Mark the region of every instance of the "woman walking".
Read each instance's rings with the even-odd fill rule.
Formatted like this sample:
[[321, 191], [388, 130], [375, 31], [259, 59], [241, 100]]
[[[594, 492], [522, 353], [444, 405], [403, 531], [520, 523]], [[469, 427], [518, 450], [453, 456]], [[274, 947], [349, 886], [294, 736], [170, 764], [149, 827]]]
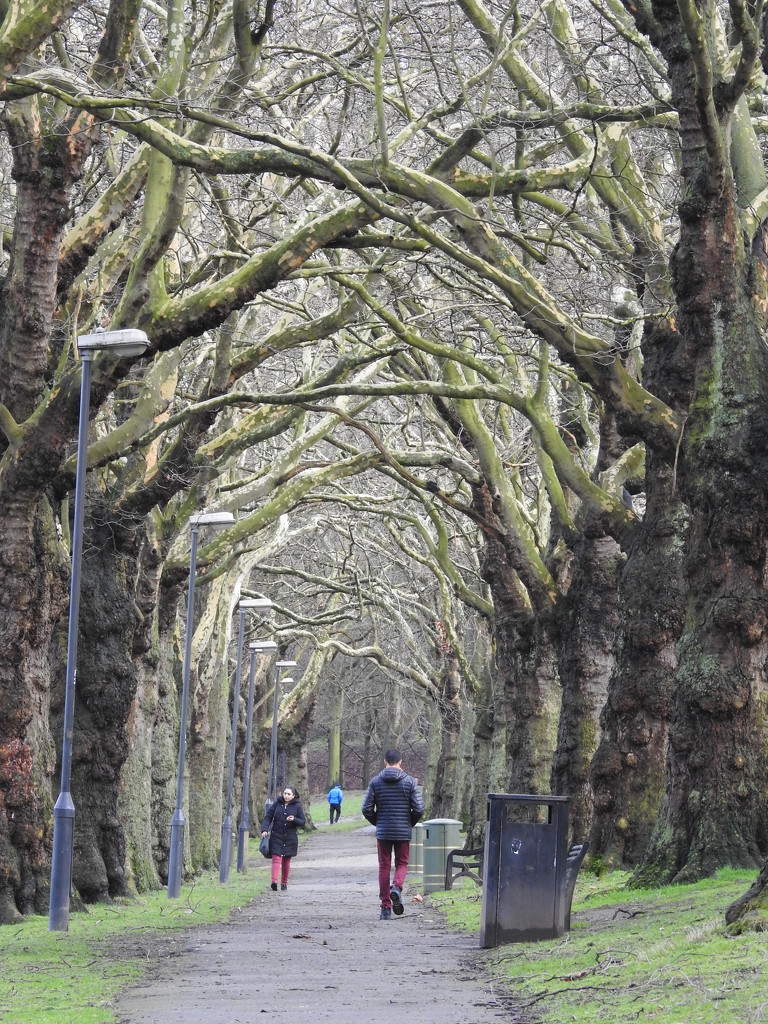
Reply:
[[281, 890], [286, 891], [291, 859], [298, 853], [298, 828], [305, 825], [305, 815], [299, 799], [299, 795], [293, 787], [285, 787], [283, 793], [267, 809], [262, 825], [262, 836], [270, 835], [270, 852], [272, 860], [271, 889], [276, 892], [279, 881]]

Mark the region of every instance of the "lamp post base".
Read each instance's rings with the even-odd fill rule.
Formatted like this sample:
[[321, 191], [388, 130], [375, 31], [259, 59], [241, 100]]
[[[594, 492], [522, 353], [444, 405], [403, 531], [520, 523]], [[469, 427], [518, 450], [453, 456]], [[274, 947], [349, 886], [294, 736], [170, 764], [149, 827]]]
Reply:
[[185, 820], [179, 811], [174, 817], [171, 828], [167, 893], [168, 898], [178, 898], [180, 894], [181, 881], [183, 862], [183, 853], [185, 830]]
[[48, 927], [50, 931], [68, 931], [71, 888], [75, 809], [69, 793], [61, 793], [53, 810], [54, 828], [49, 908], [49, 922]]
[[249, 833], [249, 822], [242, 822], [239, 829], [238, 836], [237, 871], [240, 873], [246, 873], [246, 852]]
[[222, 825], [222, 830], [219, 879], [222, 884], [228, 881], [232, 851], [232, 825], [231, 816], [227, 816]]

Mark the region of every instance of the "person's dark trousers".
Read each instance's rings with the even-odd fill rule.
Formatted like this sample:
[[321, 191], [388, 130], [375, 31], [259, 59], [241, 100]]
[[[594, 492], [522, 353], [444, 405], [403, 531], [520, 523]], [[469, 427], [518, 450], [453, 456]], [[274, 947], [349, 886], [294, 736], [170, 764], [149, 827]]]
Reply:
[[332, 824], [340, 819], [340, 804], [330, 804], [330, 824]]
[[[402, 890], [405, 880], [408, 866], [410, 842], [406, 840], [402, 841], [382, 840], [377, 839], [377, 847], [379, 867], [379, 885], [381, 908], [392, 908], [390, 891], [392, 887]], [[395, 865], [394, 876], [390, 882], [393, 852]]]

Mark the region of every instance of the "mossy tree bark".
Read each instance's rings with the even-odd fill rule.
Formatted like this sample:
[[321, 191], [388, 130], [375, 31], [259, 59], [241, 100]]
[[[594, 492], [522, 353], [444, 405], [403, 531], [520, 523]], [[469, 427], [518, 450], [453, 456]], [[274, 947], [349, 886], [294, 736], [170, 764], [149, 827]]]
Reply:
[[503, 705], [498, 692], [503, 685], [492, 663], [480, 677], [484, 686], [475, 698], [476, 710], [473, 738], [472, 758], [473, 768], [472, 785], [465, 822], [468, 846], [473, 847], [483, 843], [487, 818], [487, 793], [506, 792], [505, 761], [506, 734], [501, 713]]
[[751, 149], [737, 134], [741, 104], [761, 33], [747, 16], [735, 28], [742, 48], [735, 72], [721, 60], [715, 4], [703, 4], [699, 12], [654, 1], [637, 19], [668, 60], [672, 98], [680, 119], [684, 193], [679, 209], [682, 232], [671, 263], [678, 308], [677, 337], [667, 342], [680, 348], [680, 359], [691, 368], [690, 402], [680, 443], [677, 485], [693, 515], [686, 538], [683, 563], [687, 596], [676, 672], [665, 791], [657, 826], [638, 873], [639, 881], [687, 881], [709, 874], [721, 865], [761, 865], [768, 851], [768, 814], [763, 797], [768, 781], [767, 759], [757, 755], [764, 738], [766, 694], [764, 668], [768, 648], [764, 594], [768, 492], [765, 486], [768, 421], [765, 398], [768, 358], [765, 342], [766, 264], [745, 231], [745, 208], [755, 193], [745, 190]]
[[329, 790], [335, 784], [343, 787], [342, 738], [344, 699], [343, 690], [339, 687], [334, 695], [331, 705], [331, 721], [329, 725], [328, 740], [328, 769], [326, 781]]
[[0, 628], [0, 701], [4, 710], [0, 720], [0, 809], [0, 924], [19, 920], [22, 914], [46, 913], [52, 816], [51, 780], [56, 764], [55, 730], [51, 730], [49, 711], [61, 706], [61, 693], [50, 690], [52, 676], [63, 679], [64, 651], [56, 648], [49, 654], [52, 626], [66, 603], [66, 553], [62, 551], [55, 530], [55, 519], [47, 502], [41, 499], [38, 507], [21, 512], [18, 506], [3, 517], [0, 576], [4, 601], [7, 605]]
[[617, 541], [604, 533], [598, 521], [585, 525], [583, 536], [575, 546], [573, 576], [559, 611], [559, 678], [563, 689], [558, 724], [558, 738], [552, 766], [551, 793], [570, 796], [569, 825], [572, 841], [581, 842], [588, 838], [593, 815], [593, 796], [589, 778], [590, 765], [598, 746], [600, 731], [600, 716], [605, 703], [610, 675], [614, 662], [614, 638], [619, 617], [618, 582], [624, 556]]
[[[309, 800], [309, 782], [307, 752], [308, 741], [314, 698], [311, 697], [297, 706], [296, 711], [281, 721], [278, 737], [278, 758], [285, 758], [285, 784], [293, 787], [299, 792], [305, 812], [307, 831], [315, 828]], [[280, 782], [280, 772], [277, 778]]]
[[[496, 698], [493, 716], [494, 732], [501, 719], [505, 740], [505, 775], [502, 792], [540, 794], [548, 792], [551, 766], [556, 744], [557, 718], [560, 697], [554, 634], [555, 623], [552, 607], [532, 607], [508, 552], [499, 540], [486, 538], [483, 577], [488, 584], [493, 598], [496, 647], [495, 659], [501, 686]], [[485, 517], [489, 517], [490, 509], [485, 497], [481, 496]]]
[[725, 915], [729, 933], [734, 934], [740, 934], [748, 931], [765, 932], [768, 928], [768, 862], [765, 863], [752, 886], [745, 894], [728, 907]]
[[139, 549], [143, 530], [111, 530], [92, 493], [87, 540], [84, 557], [75, 714], [77, 722], [72, 767], [72, 794], [78, 813], [73, 870], [73, 886], [87, 902], [129, 895], [132, 891], [126, 877], [126, 838], [118, 802], [121, 773], [129, 748], [127, 727], [138, 686], [133, 640], [139, 628], [140, 613], [135, 589], [139, 574]]
[[436, 701], [436, 713], [433, 720], [432, 738], [436, 749], [435, 756], [430, 758], [430, 764], [435, 766], [429, 780], [425, 797], [429, 805], [429, 817], [456, 817], [459, 810], [458, 802], [459, 784], [459, 743], [464, 703], [462, 681], [457, 660], [443, 634], [439, 634], [442, 638], [441, 662], [443, 687]]
[[[92, 397], [110, 425], [90, 452], [104, 474], [91, 485], [109, 511], [87, 531], [102, 549], [89, 555], [89, 587], [129, 596], [139, 548], [103, 537], [103, 522], [153, 516], [165, 543], [208, 498], [247, 511], [200, 571], [216, 575], [272, 520], [382, 460], [381, 450], [349, 456], [349, 433], [308, 432], [302, 449], [259, 462], [258, 446], [322, 413], [349, 428], [349, 419], [309, 402], [338, 397], [364, 362], [382, 372], [377, 396], [412, 401], [400, 423], [381, 417], [387, 439], [447, 406], [468, 459], [454, 476], [455, 450], [445, 454], [421, 489], [461, 510], [484, 531], [486, 577], [494, 588], [498, 676], [478, 710], [477, 738], [489, 743], [482, 771], [501, 788], [545, 790], [556, 719], [562, 592], [550, 561], [556, 544], [579, 545], [569, 497], [591, 506], [603, 533], [623, 540], [629, 517], [616, 495], [593, 480], [593, 448], [570, 453], [552, 410], [577, 375], [592, 419], [607, 407], [628, 444], [640, 439], [649, 447], [649, 515], [665, 517], [663, 494], [679, 495], [693, 518], [684, 538], [682, 587], [669, 561], [662, 633], [631, 666], [652, 626], [653, 568], [646, 549], [626, 572], [624, 594], [641, 591], [620, 654], [628, 685], [616, 678], [604, 727], [604, 769], [621, 762], [612, 814], [621, 807], [632, 839], [617, 845], [599, 828], [609, 858], [635, 859], [646, 834], [667, 718], [672, 712], [666, 792], [643, 877], [691, 878], [724, 862], [757, 863], [766, 855], [764, 724], [765, 432], [765, 170], [748, 109], [764, 101], [755, 64], [763, 30], [743, 4], [632, 2], [612, 6], [609, 18], [628, 50], [612, 52], [611, 73], [580, 45], [605, 29], [603, 5], [554, 0], [526, 27], [515, 10], [499, 24], [482, 0], [456, 0], [448, 26], [439, 16], [420, 26], [426, 47], [413, 56], [430, 88], [408, 93], [413, 67], [398, 61], [413, 43], [393, 21], [391, 57], [379, 50], [370, 69], [365, 32], [321, 74], [295, 63], [256, 67], [275, 9], [268, 0], [259, 26], [247, 0], [207, 9], [114, 2], [101, 43], [92, 47], [85, 10], [73, 33], [77, 61], [54, 33], [77, 2], [48, 7], [24, 1], [2, 7], [0, 49], [9, 86], [3, 95], [16, 218], [2, 284], [0, 489], [5, 513], [1, 551], [0, 792], [12, 816], [0, 814], [1, 917], [43, 902], [53, 761], [47, 702], [63, 660], [59, 642], [67, 559], [55, 541], [56, 510], [73, 483], [65, 461], [75, 437], [78, 383], [69, 336], [105, 323], [146, 327], [156, 358], [139, 396], [127, 385], [111, 410], [107, 402], [124, 370], [101, 358]], [[84, 837], [85, 885], [94, 866], [96, 895], [120, 890], [120, 842], [107, 835], [119, 762], [156, 771], [153, 811], [167, 808], [172, 747], [171, 655], [146, 648], [146, 630], [126, 605], [119, 620], [97, 624], [104, 651], [85, 641], [84, 701], [78, 709], [78, 801], [89, 799], [79, 765], [100, 772], [94, 830]], [[616, 348], [608, 291], [634, 288], [656, 339], [657, 359], [677, 366], [665, 379], [647, 359], [642, 384]], [[456, 20], [488, 50], [487, 69], [450, 95], [439, 60], [455, 65]], [[96, 678], [100, 658], [121, 658], [119, 673], [147, 706], [105, 708], [111, 670]], [[150, 724], [157, 741], [149, 759], [133, 762], [120, 734]], [[141, 23], [141, 72], [152, 78], [126, 96], [121, 79]], [[195, 727], [207, 728], [207, 703], [222, 704], [203, 663]], [[681, 155], [680, 233], [669, 274], [678, 141]], [[321, 48], [336, 10], [317, 22], [308, 3], [305, 30]], [[164, 393], [159, 367], [183, 345], [182, 371]], [[82, 189], [96, 117], [110, 123]], [[184, 554], [167, 559], [167, 588], [178, 598]], [[558, 53], [559, 81], [544, 81], [540, 46]], [[647, 525], [644, 545], [661, 535], [675, 554], [671, 520]], [[215, 787], [221, 738], [210, 733], [205, 759]], [[303, 286], [315, 277], [337, 309], [317, 316], [321, 292]], [[146, 453], [146, 464], [120, 468], [132, 445]], [[369, 377], [347, 388], [374, 404]], [[358, 129], [367, 114], [376, 126], [371, 147]], [[602, 798], [610, 784], [598, 761], [594, 777]], [[139, 424], [124, 411], [149, 396]], [[292, 43], [288, 22], [276, 26], [280, 45]], [[646, 101], [626, 106], [627, 81]], [[269, 394], [260, 374], [277, 359]], [[165, 618], [156, 635], [178, 641]], [[585, 653], [571, 674], [586, 682]], [[136, 848], [147, 851], [147, 832], [136, 829]], [[736, 818], [736, 834], [723, 836], [722, 822]], [[251, 316], [237, 313], [266, 294]], [[149, 678], [158, 663], [157, 701]], [[296, 379], [287, 397], [285, 366]]]
[[646, 467], [646, 512], [618, 584], [621, 614], [614, 671], [610, 681], [607, 701], [601, 716], [601, 739], [589, 772], [594, 798], [594, 815], [590, 837], [590, 860], [593, 866], [632, 870], [642, 857], [652, 833], [663, 794], [668, 730], [673, 705], [674, 669], [677, 662], [677, 642], [682, 629], [685, 604], [682, 557], [686, 518], [684, 505], [672, 495], [673, 477], [670, 467], [651, 456]]
[[[229, 704], [230, 685], [233, 673], [229, 651], [233, 628], [233, 596], [232, 581], [227, 573], [223, 573], [209, 583], [196, 587], [196, 604], [199, 596], [200, 602], [193, 643], [194, 686], [190, 688], [188, 751], [188, 821], [187, 834], [192, 874], [219, 865], [224, 797], [228, 784], [229, 730], [230, 715]], [[236, 820], [237, 802], [233, 796], [232, 819]]]
[[163, 542], [148, 533], [141, 550], [136, 599], [141, 621], [134, 639], [134, 662], [137, 679], [136, 694], [125, 726], [128, 751], [120, 776], [118, 791], [118, 815], [125, 831], [127, 882], [138, 892], [159, 888], [167, 878], [168, 842], [173, 811], [176, 756], [174, 724], [178, 721], [177, 694], [175, 672], [177, 645], [171, 642], [169, 622], [174, 622], [178, 593], [160, 590]]
[[[57, 502], [65, 491], [50, 485], [63, 466], [68, 440], [77, 434], [77, 376], [55, 373], [64, 348], [64, 336], [53, 329], [58, 303], [58, 259], [75, 188], [93, 144], [92, 119], [80, 112], [51, 110], [36, 96], [5, 105], [5, 125], [10, 141], [16, 203], [11, 261], [6, 268], [0, 295], [3, 316], [0, 337], [0, 404], [5, 434], [0, 486], [4, 499], [4, 543], [0, 545], [0, 591], [3, 603], [0, 669], [0, 801], [7, 807], [0, 820], [0, 922], [15, 919], [19, 913], [46, 911], [52, 800], [51, 789], [56, 760], [48, 713], [52, 675], [63, 674], [64, 663], [55, 629], [66, 604], [65, 574], [67, 558], [56, 537], [56, 526], [68, 534], [70, 525], [57, 522]], [[79, 5], [63, 4], [54, 10], [24, 3], [3, 10], [3, 77], [22, 66], [27, 57]], [[132, 30], [124, 29], [98, 45], [96, 59], [105, 63], [97, 78], [106, 88], [120, 81], [121, 72], [112, 59]]]

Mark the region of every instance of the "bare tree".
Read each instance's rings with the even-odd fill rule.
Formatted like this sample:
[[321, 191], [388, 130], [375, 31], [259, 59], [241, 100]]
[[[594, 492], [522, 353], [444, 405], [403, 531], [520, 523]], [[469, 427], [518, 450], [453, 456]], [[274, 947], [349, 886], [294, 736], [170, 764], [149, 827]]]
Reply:
[[[173, 724], [157, 698], [174, 690], [189, 513], [205, 504], [237, 510], [236, 527], [202, 549], [200, 564], [219, 654], [196, 665], [196, 725], [211, 725], [211, 748], [221, 750], [226, 687], [215, 687], [226, 646], [228, 596], [213, 600], [224, 576], [235, 592], [250, 581], [249, 558], [309, 496], [374, 471], [454, 524], [461, 518], [479, 532], [483, 581], [490, 588], [498, 677], [482, 679], [450, 634], [441, 661], [409, 667], [367, 644], [378, 663], [448, 707], [463, 686], [476, 706], [486, 774], [517, 788], [547, 787], [554, 755], [563, 787], [580, 790], [597, 729], [573, 745], [572, 709], [597, 711], [614, 658], [618, 657], [593, 774], [600, 815], [595, 833], [607, 858], [638, 859], [659, 794], [658, 763], [669, 738], [664, 797], [640, 875], [653, 880], [696, 878], [725, 863], [761, 865], [766, 855], [761, 709], [764, 702], [764, 330], [762, 5], [590, 2], [496, 5], [481, 2], [259, 5], [242, 0], [211, 9], [137, 3], [8, 4], [0, 28], [4, 82], [4, 239], [0, 489], [3, 495], [0, 768], [5, 815], [0, 815], [0, 921], [43, 907], [49, 825], [61, 657], [58, 638], [66, 607], [68, 508], [79, 384], [74, 337], [101, 324], [141, 326], [153, 340], [149, 356], [132, 367], [96, 361], [84, 610], [89, 615], [78, 678], [76, 790], [90, 828], [78, 855], [78, 879], [96, 879], [90, 897], [130, 888], [117, 810], [120, 773], [132, 757], [129, 722], [156, 734], [144, 747], [165, 791]], [[613, 622], [578, 617], [588, 597], [612, 600], [622, 549], [629, 557], [616, 621], [622, 644], [612, 649]], [[438, 572], [429, 614], [448, 631], [461, 617], [439, 588], [457, 583], [433, 553]], [[634, 659], [653, 623], [659, 585], [657, 537], [675, 557], [663, 586], [660, 636]], [[163, 870], [163, 851], [144, 848], [142, 876]], [[362, 653], [329, 634], [315, 650]], [[586, 665], [599, 649], [602, 665], [591, 694]], [[460, 601], [476, 611], [481, 588], [465, 587]], [[561, 684], [572, 695], [557, 738]], [[309, 691], [297, 717], [297, 738], [308, 723]], [[435, 429], [420, 454], [417, 421]], [[399, 621], [406, 635], [416, 608], [404, 603]], [[629, 508], [629, 490], [647, 499]]]

